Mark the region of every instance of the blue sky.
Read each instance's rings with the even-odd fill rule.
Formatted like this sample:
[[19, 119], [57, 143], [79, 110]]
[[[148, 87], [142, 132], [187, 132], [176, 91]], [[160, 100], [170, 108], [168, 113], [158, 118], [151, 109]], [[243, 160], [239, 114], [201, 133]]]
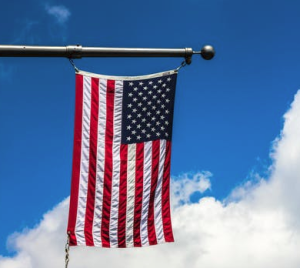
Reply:
[[[226, 200], [237, 187], [255, 184], [258, 174], [268, 182], [273, 159], [268, 156], [274, 148], [272, 142], [282, 131], [284, 124], [283, 116], [289, 108], [300, 85], [299, 75], [300, 59], [298, 30], [300, 26], [300, 2], [289, 0], [283, 1], [259, 0], [250, 1], [222, 0], [202, 1], [198, 0], [176, 1], [83, 1], [29, 1], [23, 2], [6, 1], [2, 4], [0, 12], [0, 44], [55, 45], [61, 46], [75, 44], [86, 46], [183, 48], [187, 46], [199, 51], [205, 43], [215, 46], [216, 56], [212, 61], [206, 61], [194, 54], [192, 65], [181, 69], [178, 77], [174, 119], [171, 175], [178, 180], [191, 180], [200, 173], [208, 180], [210, 186], [187, 195], [194, 204], [201, 198], [212, 197], [219, 201]], [[0, 240], [0, 256], [14, 256], [18, 250], [6, 240], [11, 234], [34, 228], [39, 224], [44, 214], [69, 196], [72, 158], [75, 85], [73, 69], [66, 58], [0, 58], [0, 213], [1, 217]], [[178, 67], [183, 59], [177, 58], [87, 58], [74, 61], [79, 69], [97, 73], [116, 75], [139, 75], [163, 71]]]

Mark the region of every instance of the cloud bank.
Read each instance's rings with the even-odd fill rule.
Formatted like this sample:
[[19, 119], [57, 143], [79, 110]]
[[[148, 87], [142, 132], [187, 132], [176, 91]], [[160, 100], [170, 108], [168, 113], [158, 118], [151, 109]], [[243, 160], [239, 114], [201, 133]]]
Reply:
[[[211, 188], [210, 181], [211, 174], [207, 172], [202, 172], [191, 175], [184, 174], [181, 178], [174, 179], [172, 183], [174, 208], [172, 212], [173, 225], [176, 242], [169, 244], [144, 248], [128, 249], [108, 249], [81, 247], [71, 247], [69, 268], [108, 266], [112, 268], [123, 267], [137, 268], [142, 267], [149, 268], [154, 266], [158, 268], [167, 267], [181, 268], [186, 267], [194, 268], [198, 267], [217, 268], [280, 268], [284, 267], [295, 268], [300, 268], [300, 256], [299, 252], [300, 240], [300, 113], [300, 91], [298, 91], [289, 111], [284, 116], [284, 126], [278, 138], [274, 141], [271, 156], [273, 162], [270, 168], [270, 178], [264, 178], [256, 174], [255, 183], [249, 181], [245, 185], [233, 190], [231, 195], [224, 201], [209, 197], [202, 198], [196, 203], [190, 202], [190, 198], [194, 191], [203, 192]], [[9, 239], [9, 245], [15, 249], [17, 253], [14, 257], [0, 257], [0, 268], [50, 268], [62, 266], [64, 262], [64, 247], [68, 208], [68, 198], [55, 207], [52, 211], [46, 213], [38, 226], [22, 233], [13, 234]]]

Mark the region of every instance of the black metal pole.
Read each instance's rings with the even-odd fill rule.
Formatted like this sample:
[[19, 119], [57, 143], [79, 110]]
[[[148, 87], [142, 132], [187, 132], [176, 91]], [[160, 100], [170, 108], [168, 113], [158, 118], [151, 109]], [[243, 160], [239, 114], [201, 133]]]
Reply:
[[0, 45], [0, 57], [64, 57], [71, 58], [94, 57], [183, 57], [186, 59], [187, 63], [191, 63], [191, 58], [193, 54], [200, 54], [204, 59], [208, 60], [212, 59], [215, 53], [213, 46], [205, 46], [199, 51], [195, 51], [191, 48], [172, 49], [162, 48], [120, 48], [98, 47], [83, 47], [80, 45], [58, 46], [33, 46], [11, 45]]

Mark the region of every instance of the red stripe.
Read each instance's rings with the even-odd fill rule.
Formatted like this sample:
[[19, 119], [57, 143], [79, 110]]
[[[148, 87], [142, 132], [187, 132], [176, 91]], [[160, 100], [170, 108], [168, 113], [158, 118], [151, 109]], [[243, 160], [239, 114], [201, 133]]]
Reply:
[[114, 106], [115, 84], [115, 80], [107, 80], [106, 109], [106, 119], [105, 142], [105, 154], [104, 173], [103, 204], [102, 223], [101, 227], [102, 247], [110, 247], [109, 229], [110, 219], [111, 202], [112, 182], [112, 178], [113, 158], [112, 154], [113, 140], [113, 116]]
[[126, 247], [126, 219], [127, 197], [127, 165], [128, 149], [128, 145], [124, 144], [121, 144], [120, 155], [121, 162], [120, 165], [120, 179], [119, 200], [119, 205], [118, 226], [118, 246], [124, 248], [122, 247]]
[[163, 181], [162, 190], [162, 212], [163, 228], [165, 240], [167, 242], [173, 242], [174, 240], [173, 236], [171, 220], [170, 207], [170, 175], [171, 145], [171, 141], [166, 141], [166, 153], [164, 167]]
[[140, 231], [141, 215], [142, 208], [143, 188], [143, 177], [144, 155], [144, 143], [139, 143], [137, 144], [136, 145], [136, 167], [135, 172], [136, 176], [135, 181], [135, 196], [134, 217], [134, 246], [136, 247], [140, 247], [141, 245]]
[[94, 246], [92, 230], [93, 228], [94, 209], [95, 201], [95, 194], [96, 172], [97, 148], [98, 124], [99, 99], [99, 79], [95, 78], [91, 78], [91, 106], [90, 123], [90, 127], [89, 164], [88, 186], [87, 197], [86, 211], [85, 220], [85, 226], [84, 230], [86, 242], [86, 246]]
[[158, 174], [159, 163], [160, 151], [160, 142], [161, 141], [157, 140], [152, 142], [152, 160], [151, 181], [151, 187], [149, 204], [148, 219], [148, 235], [149, 245], [153, 245], [157, 244], [156, 232], [155, 232], [154, 211], [154, 205], [155, 191], [157, 186]]
[[75, 228], [77, 215], [78, 197], [79, 186], [80, 168], [81, 149], [82, 129], [82, 123], [83, 101], [83, 76], [76, 73], [76, 85], [75, 108], [75, 115], [74, 134], [73, 155], [72, 176], [71, 191], [69, 213], [68, 226], [67, 230], [70, 235], [70, 245], [73, 246], [77, 245], [77, 242], [75, 234]]

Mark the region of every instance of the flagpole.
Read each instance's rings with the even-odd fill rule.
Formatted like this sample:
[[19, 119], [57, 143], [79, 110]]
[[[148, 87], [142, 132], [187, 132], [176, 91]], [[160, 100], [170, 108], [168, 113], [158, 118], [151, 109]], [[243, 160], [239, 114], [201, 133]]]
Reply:
[[200, 54], [204, 60], [209, 60], [214, 57], [215, 51], [213, 47], [209, 45], [204, 46], [200, 51], [195, 51], [191, 48], [122, 48], [100, 47], [84, 47], [80, 45], [56, 46], [44, 46], [0, 45], [0, 57], [64, 57], [72, 59], [79, 59], [85, 57], [185, 57], [187, 65], [191, 63], [191, 59], [194, 54]]

